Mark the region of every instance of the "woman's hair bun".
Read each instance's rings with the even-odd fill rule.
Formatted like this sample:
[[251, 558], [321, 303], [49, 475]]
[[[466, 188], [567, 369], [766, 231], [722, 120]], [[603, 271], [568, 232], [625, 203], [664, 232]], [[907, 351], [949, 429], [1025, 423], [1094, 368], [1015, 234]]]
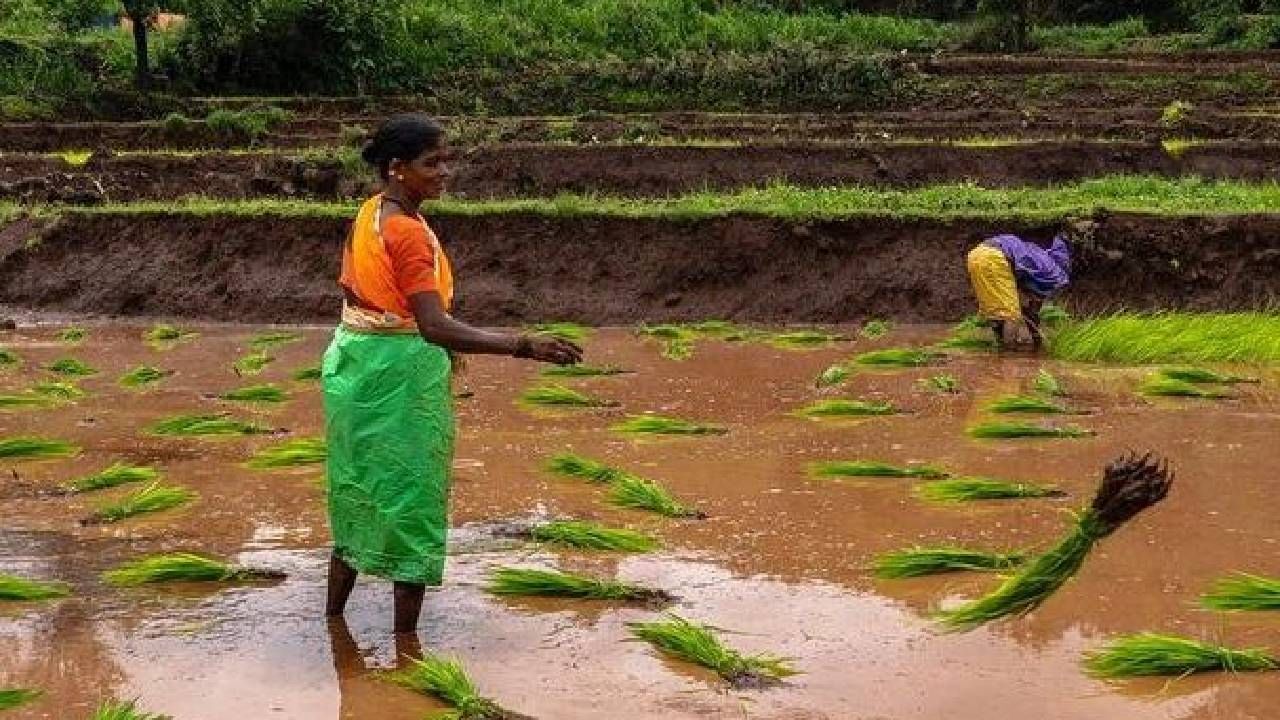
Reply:
[[371, 140], [365, 144], [361, 152], [361, 156], [363, 161], [371, 165], [377, 166], [381, 158], [379, 150], [375, 142]]

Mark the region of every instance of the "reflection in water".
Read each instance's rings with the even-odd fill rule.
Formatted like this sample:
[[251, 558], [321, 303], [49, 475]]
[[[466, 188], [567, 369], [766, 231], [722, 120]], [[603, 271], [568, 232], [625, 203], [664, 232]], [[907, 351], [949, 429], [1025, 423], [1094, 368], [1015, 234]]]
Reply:
[[[355, 640], [345, 618], [327, 618], [327, 625], [340, 699], [339, 720], [360, 720], [379, 716], [379, 710], [387, 704], [389, 694], [388, 681], [375, 676]], [[395, 638], [395, 669], [402, 669], [408, 666], [412, 660], [422, 658], [422, 649], [417, 633], [396, 633]]]

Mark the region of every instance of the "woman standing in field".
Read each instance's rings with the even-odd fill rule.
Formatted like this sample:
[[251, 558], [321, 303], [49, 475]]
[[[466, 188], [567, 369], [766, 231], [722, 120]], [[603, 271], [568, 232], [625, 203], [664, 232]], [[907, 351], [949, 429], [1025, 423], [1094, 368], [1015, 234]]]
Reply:
[[441, 584], [445, 559], [447, 505], [454, 436], [451, 385], [452, 353], [498, 354], [568, 365], [581, 360], [581, 348], [561, 339], [481, 331], [449, 316], [455, 288], [449, 261], [418, 209], [423, 201], [440, 197], [445, 189], [450, 157], [441, 126], [424, 115], [400, 115], [387, 120], [363, 151], [363, 158], [375, 167], [384, 185], [381, 192], [362, 204], [343, 249], [340, 283], [344, 294], [342, 319], [322, 364], [328, 451], [328, 504], [334, 547], [329, 572], [326, 615], [342, 615], [359, 571], [394, 580], [395, 632], [415, 631], [426, 586]]

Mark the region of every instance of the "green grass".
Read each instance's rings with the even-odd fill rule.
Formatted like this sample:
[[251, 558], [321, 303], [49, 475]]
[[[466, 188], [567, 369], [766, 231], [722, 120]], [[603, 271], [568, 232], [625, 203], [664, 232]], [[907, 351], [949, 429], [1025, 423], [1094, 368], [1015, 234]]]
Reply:
[[1071, 361], [1143, 364], [1176, 362], [1195, 363], [1248, 363], [1271, 364], [1280, 363], [1280, 312], [1202, 313], [1167, 312], [1151, 314], [1121, 313], [1069, 323], [1050, 336], [1048, 342], [1049, 351], [1056, 357]]
[[539, 596], [648, 602], [661, 602], [669, 597], [662, 591], [628, 583], [557, 571], [524, 568], [498, 567], [491, 571], [486, 588], [488, 592], [501, 595]]
[[589, 377], [612, 376], [631, 373], [631, 371], [611, 366], [580, 365], [550, 366], [541, 369], [540, 374], [545, 377]]
[[926, 483], [916, 488], [916, 494], [924, 500], [940, 503], [956, 503], [980, 500], [1055, 497], [1064, 496], [1063, 492], [1055, 488], [1026, 483], [1014, 483], [977, 477], [965, 477], [938, 480]]
[[1188, 383], [1205, 384], [1221, 384], [1260, 383], [1260, 378], [1224, 374], [1208, 369], [1188, 367], [1173, 367], [1171, 368], [1161, 368], [1160, 373], [1163, 377]]
[[224, 400], [240, 402], [261, 403], [279, 403], [289, 400], [289, 394], [281, 388], [273, 384], [263, 384], [243, 387], [224, 393], [218, 397]]
[[71, 358], [61, 358], [49, 364], [46, 369], [52, 372], [66, 376], [77, 377], [90, 376], [95, 374], [99, 371], [77, 359]]
[[959, 380], [950, 374], [938, 374], [917, 381], [917, 386], [924, 391], [931, 392], [949, 394], [954, 394], [959, 392]]
[[674, 614], [669, 614], [661, 621], [627, 623], [627, 627], [634, 636], [649, 643], [666, 655], [706, 667], [732, 683], [746, 685], [777, 682], [798, 673], [787, 659], [765, 654], [747, 656], [725, 645], [711, 627], [693, 622]]
[[147, 584], [173, 582], [230, 582], [281, 577], [278, 573], [238, 567], [192, 553], [180, 552], [168, 554], [147, 556], [104, 572], [103, 579], [110, 585], [125, 587]]
[[88, 332], [85, 328], [79, 327], [69, 327], [62, 330], [57, 334], [57, 338], [60, 342], [68, 344], [78, 344], [82, 342], [86, 339]]
[[554, 456], [547, 462], [547, 469], [556, 474], [568, 477], [574, 477], [588, 480], [592, 482], [606, 484], [615, 482], [632, 474], [586, 457], [570, 453], [562, 453]]
[[44, 693], [40, 690], [24, 688], [0, 688], [0, 711], [16, 708], [28, 703], [32, 702], [37, 699]]
[[662, 486], [649, 480], [630, 475], [623, 475], [612, 482], [609, 497], [610, 502], [620, 507], [643, 510], [670, 517], [703, 517], [697, 509], [682, 503], [673, 496]]
[[1045, 395], [1059, 397], [1063, 397], [1067, 395], [1065, 388], [1057, 378], [1046, 370], [1042, 368], [1038, 370], [1036, 375], [1032, 382], [1032, 388], [1035, 392]]
[[223, 415], [178, 415], [154, 423], [148, 428], [151, 433], [159, 435], [188, 436], [225, 436], [263, 434], [271, 430], [255, 423], [242, 421]]
[[842, 364], [837, 364], [829, 367], [822, 371], [815, 380], [815, 386], [820, 388], [825, 387], [829, 387], [841, 384], [851, 375], [851, 371], [847, 367]]
[[145, 712], [137, 708], [136, 701], [121, 702], [117, 701], [108, 701], [99, 706], [90, 720], [172, 720], [171, 716]]
[[60, 598], [69, 595], [69, 587], [65, 583], [36, 581], [6, 573], [0, 572], [0, 601], [34, 601]]
[[571, 322], [551, 322], [531, 325], [527, 327], [527, 331], [539, 334], [562, 339], [577, 343], [584, 343], [589, 337], [592, 330], [582, 325]]
[[87, 522], [91, 524], [112, 523], [134, 516], [171, 509], [187, 503], [197, 496], [194, 492], [182, 487], [161, 485], [158, 481], [153, 483], [117, 501], [99, 506]]
[[79, 478], [69, 483], [66, 488], [71, 492], [79, 493], [111, 488], [130, 483], [145, 482], [154, 482], [160, 479], [160, 472], [150, 466], [137, 466], [118, 462], [97, 473]]
[[119, 384], [127, 388], [139, 388], [157, 383], [175, 373], [171, 370], [165, 370], [145, 365], [140, 365], [130, 370], [119, 378]]
[[1095, 432], [1075, 426], [1069, 426], [1059, 427], [1017, 422], [984, 422], [970, 427], [967, 431], [971, 437], [982, 439], [1052, 438], [1080, 438], [1094, 436]]
[[530, 532], [531, 537], [536, 541], [549, 544], [567, 546], [581, 549], [626, 552], [647, 552], [655, 549], [660, 545], [656, 539], [648, 535], [632, 530], [606, 527], [594, 523], [579, 521], [556, 521], [535, 526]]
[[553, 407], [568, 407], [591, 408], [616, 407], [618, 403], [594, 397], [587, 394], [559, 384], [543, 384], [525, 390], [519, 397], [519, 403], [524, 406]]
[[1232, 397], [1231, 393], [1217, 388], [1207, 387], [1194, 383], [1163, 376], [1153, 376], [1144, 382], [1139, 388], [1140, 394], [1152, 396], [1201, 398], [1210, 399]]
[[693, 436], [724, 434], [728, 432], [727, 428], [717, 425], [700, 423], [677, 418], [655, 415], [633, 415], [610, 427], [613, 431], [626, 434], [647, 435], [670, 435]]
[[868, 339], [875, 339], [884, 336], [892, 330], [892, 323], [888, 321], [875, 319], [865, 323], [859, 331], [859, 336]]
[[994, 400], [984, 408], [989, 412], [1000, 414], [1027, 413], [1042, 414], [1068, 414], [1072, 412], [1063, 405], [1035, 397], [1016, 395], [1005, 395]]
[[446, 703], [454, 709], [442, 716], [445, 720], [502, 720], [508, 715], [495, 702], [481, 696], [459, 661], [427, 653], [418, 659], [411, 659], [409, 668], [389, 673], [387, 677], [397, 684]]
[[143, 339], [150, 344], [163, 346], [195, 338], [198, 334], [169, 324], [157, 324], [143, 334]]
[[1045, 303], [1041, 309], [1040, 316], [1040, 322], [1042, 326], [1049, 328], [1056, 328], [1070, 322], [1072, 319], [1071, 315], [1063, 308], [1053, 303]]
[[251, 338], [248, 342], [249, 347], [256, 351], [262, 352], [266, 350], [286, 344], [297, 342], [305, 338], [302, 333], [290, 331], [276, 331], [257, 334]]
[[233, 369], [237, 375], [255, 375], [261, 373], [264, 368], [269, 364], [275, 361], [274, 357], [269, 355], [262, 351], [257, 351], [241, 357], [233, 363]]
[[0, 438], [0, 458], [11, 459], [44, 459], [63, 458], [73, 456], [81, 452], [79, 447], [65, 441], [32, 436], [16, 436], [7, 438]]
[[294, 381], [316, 381], [321, 379], [322, 375], [322, 371], [320, 365], [314, 365], [301, 368], [295, 371], [291, 376]]
[[265, 448], [257, 453], [248, 461], [247, 466], [254, 469], [273, 469], [304, 466], [324, 463], [327, 459], [327, 444], [323, 438], [298, 438]]
[[816, 477], [870, 477], [893, 478], [942, 478], [950, 475], [946, 471], [932, 466], [899, 466], [872, 460], [855, 460], [851, 461], [829, 461], [813, 463], [810, 467], [810, 474]]
[[809, 330], [800, 330], [777, 333], [767, 338], [770, 345], [784, 349], [806, 349], [826, 346], [841, 340], [841, 336], [821, 331]]
[[35, 383], [29, 392], [58, 400], [74, 400], [85, 396], [85, 392], [80, 388], [72, 383], [57, 381], [43, 381]]
[[1280, 610], [1280, 580], [1242, 572], [1237, 572], [1230, 576], [1218, 579], [1209, 592], [1200, 597], [1200, 604], [1205, 608], [1222, 611], [1245, 611]]
[[938, 358], [936, 354], [921, 350], [897, 348], [892, 348], [861, 353], [853, 358], [854, 364], [877, 367], [919, 367], [928, 365]]
[[795, 411], [796, 415], [812, 418], [839, 418], [893, 415], [897, 412], [892, 404], [885, 402], [871, 402], [858, 400], [838, 399], [821, 400]]
[[897, 579], [963, 571], [1000, 571], [1014, 568], [1024, 563], [1027, 557], [1025, 553], [994, 553], [953, 546], [917, 547], [882, 554], [876, 558], [873, 567], [875, 576], [884, 579]]
[[1153, 633], [1142, 633], [1116, 638], [1105, 647], [1085, 653], [1084, 666], [1091, 675], [1104, 678], [1116, 678], [1146, 676], [1181, 676], [1205, 672], [1249, 672], [1280, 670], [1280, 662], [1263, 649], [1237, 650], [1180, 637]]

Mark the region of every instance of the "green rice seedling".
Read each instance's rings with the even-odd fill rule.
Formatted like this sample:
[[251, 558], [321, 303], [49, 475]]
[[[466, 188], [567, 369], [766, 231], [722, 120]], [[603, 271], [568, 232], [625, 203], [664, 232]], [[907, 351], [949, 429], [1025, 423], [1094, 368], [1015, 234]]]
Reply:
[[34, 601], [52, 599], [68, 596], [70, 587], [64, 583], [36, 581], [5, 573], [0, 573], [0, 601]]
[[1123, 313], [1071, 322], [1060, 328], [1048, 338], [1048, 348], [1053, 355], [1064, 360], [1137, 364], [1182, 362], [1187, 363], [1280, 363], [1280, 312], [1206, 313], [1167, 313], [1147, 314]]
[[690, 517], [701, 518], [705, 516], [696, 509], [681, 503], [662, 486], [649, 480], [629, 475], [623, 475], [612, 483], [609, 498], [610, 502], [620, 507], [651, 511], [669, 517]]
[[1106, 467], [1099, 487], [1090, 505], [1076, 514], [1071, 529], [1057, 545], [1030, 561], [1017, 573], [1006, 579], [992, 592], [955, 608], [938, 612], [937, 619], [944, 628], [951, 631], [964, 631], [1003, 617], [1025, 614], [1036, 608], [1080, 570], [1087, 556], [1097, 542], [1113, 533], [1134, 516], [1163, 499], [1167, 494], [1174, 478], [1165, 462], [1148, 453], [1142, 456], [1130, 455], [1119, 458]]
[[67, 491], [74, 493], [79, 493], [111, 488], [126, 484], [141, 482], [153, 482], [159, 480], [161, 474], [152, 467], [131, 465], [117, 462], [97, 473], [76, 479], [67, 485]]
[[175, 373], [171, 370], [164, 370], [145, 365], [141, 365], [134, 368], [120, 377], [119, 384], [127, 388], [138, 388], [154, 384]]
[[259, 334], [250, 339], [248, 343], [249, 347], [260, 352], [282, 345], [300, 341], [304, 337], [301, 333], [288, 331], [283, 331], [279, 332], [268, 332]]
[[46, 369], [52, 372], [67, 376], [77, 377], [94, 375], [98, 372], [96, 369], [74, 358], [61, 358], [48, 365]]
[[966, 333], [989, 328], [989, 323], [976, 314], [971, 314], [966, 316], [951, 329], [955, 333]]
[[136, 701], [123, 702], [115, 701], [109, 701], [99, 706], [90, 720], [172, 720], [171, 716], [145, 712], [137, 708]]
[[486, 588], [491, 594], [506, 595], [564, 597], [606, 600], [616, 600], [657, 604], [669, 603], [672, 597], [663, 591], [614, 580], [608, 580], [570, 573], [539, 569], [499, 567], [491, 571]]
[[1027, 557], [1024, 552], [995, 553], [953, 546], [936, 547], [916, 547], [882, 554], [874, 561], [873, 570], [876, 577], [884, 579], [899, 579], [962, 571], [999, 571], [1013, 569], [1025, 562]]
[[502, 720], [513, 716], [491, 700], [481, 696], [459, 661], [425, 653], [422, 658], [412, 660], [408, 668], [388, 674], [388, 678], [395, 683], [425, 695], [433, 697], [451, 706], [453, 710], [443, 716], [446, 720]]
[[549, 544], [567, 546], [582, 549], [627, 552], [646, 552], [658, 548], [658, 541], [651, 536], [632, 530], [606, 527], [593, 523], [581, 521], [558, 521], [537, 525], [530, 530], [530, 536], [536, 541]]
[[892, 330], [892, 323], [884, 320], [873, 319], [865, 323], [859, 331], [859, 336], [869, 339], [875, 339], [883, 336]]
[[994, 421], [981, 423], [969, 428], [967, 433], [972, 437], [982, 439], [1052, 438], [1078, 438], [1094, 436], [1096, 432], [1074, 426], [1068, 426], [1062, 427], [1039, 425], [1027, 423]]
[[0, 439], [0, 458], [17, 459], [47, 459], [69, 457], [81, 452], [79, 447], [64, 441], [32, 436], [17, 436]]
[[72, 383], [56, 381], [42, 381], [33, 385], [29, 392], [53, 399], [64, 400], [72, 400], [83, 397], [85, 393], [82, 389]]
[[611, 376], [630, 373], [631, 371], [611, 366], [580, 365], [549, 366], [541, 370], [540, 374], [545, 377], [596, 377]]
[[582, 456], [570, 453], [562, 453], [554, 456], [547, 462], [547, 469], [552, 472], [563, 476], [581, 478], [592, 482], [605, 484], [615, 482], [632, 474]]
[[581, 343], [586, 341], [590, 335], [590, 329], [582, 325], [571, 322], [551, 322], [532, 325], [526, 328], [531, 332], [561, 339], [576, 343]]
[[1068, 395], [1064, 387], [1057, 378], [1046, 370], [1042, 368], [1038, 370], [1036, 375], [1032, 382], [1032, 389], [1036, 392], [1045, 395], [1062, 397]]
[[955, 335], [938, 343], [937, 347], [949, 349], [984, 351], [993, 351], [998, 349], [994, 338], [988, 338], [971, 335]]
[[666, 340], [682, 338], [687, 338], [694, 334], [688, 327], [679, 325], [669, 324], [662, 324], [658, 325], [642, 325], [637, 328], [636, 333], [641, 336]]
[[1231, 394], [1221, 389], [1206, 387], [1193, 383], [1168, 377], [1152, 376], [1139, 387], [1139, 392], [1144, 395], [1152, 396], [1200, 398], [1210, 399], [1231, 397]]
[[600, 408], [605, 407], [617, 407], [618, 403], [597, 398], [559, 384], [545, 384], [524, 390], [519, 399], [520, 404], [527, 406]]
[[952, 394], [959, 392], [959, 383], [956, 377], [949, 374], [940, 374], [917, 380], [917, 386], [926, 391], [939, 393]]
[[674, 614], [668, 614], [665, 620], [627, 623], [627, 627], [634, 636], [649, 643], [665, 654], [678, 659], [697, 664], [712, 670], [736, 687], [755, 687], [775, 684], [798, 673], [791, 665], [788, 659], [765, 654], [746, 656], [724, 644], [711, 627], [693, 622]]
[[263, 384], [238, 388], [218, 396], [224, 400], [242, 402], [265, 403], [276, 403], [283, 402], [289, 399], [288, 394], [281, 388], [273, 384]]
[[1005, 395], [995, 399], [985, 407], [987, 411], [999, 414], [1025, 413], [1046, 414], [1067, 414], [1071, 411], [1062, 405], [1035, 397], [1016, 395]]
[[1218, 579], [1210, 591], [1201, 597], [1200, 604], [1205, 608], [1223, 611], [1231, 611], [1246, 610], [1250, 611], [1273, 610], [1280, 610], [1280, 580], [1242, 572], [1238, 572], [1230, 576]]
[[1188, 367], [1161, 368], [1160, 373], [1163, 377], [1188, 383], [1207, 384], [1223, 384], [1256, 383], [1261, 382], [1259, 378], [1255, 378], [1223, 374], [1207, 369]]
[[131, 494], [116, 502], [102, 505], [82, 523], [87, 525], [113, 523], [137, 515], [162, 511], [183, 505], [196, 497], [194, 492], [182, 487], [174, 486], [165, 486], [156, 481], [146, 487]]
[[55, 404], [54, 399], [28, 391], [20, 394], [0, 394], [0, 410], [46, 408]]
[[842, 399], [826, 399], [818, 401], [796, 411], [798, 416], [813, 418], [832, 418], [878, 416], [891, 415], [898, 411], [889, 403]]
[[170, 324], [157, 324], [143, 334], [143, 339], [152, 345], [163, 346], [180, 342], [196, 337], [198, 333], [185, 330]]
[[244, 356], [236, 360], [233, 364], [233, 370], [238, 375], [255, 375], [260, 373], [266, 366], [276, 359], [262, 351], [257, 351]]
[[31, 702], [39, 698], [43, 693], [39, 690], [24, 688], [0, 688], [0, 710], [6, 710], [16, 708]]
[[327, 459], [327, 442], [322, 438], [297, 438], [261, 450], [248, 461], [247, 466], [253, 469], [273, 469], [304, 466], [324, 463]]
[[860, 365], [882, 367], [919, 367], [928, 365], [938, 357], [934, 354], [926, 351], [914, 349], [893, 348], [866, 352], [853, 357], [853, 362]]
[[88, 334], [87, 329], [80, 327], [70, 327], [62, 330], [58, 333], [57, 338], [60, 342], [67, 344], [78, 344], [84, 341]]
[[292, 379], [296, 381], [311, 381], [320, 380], [322, 376], [322, 371], [320, 365], [313, 365], [296, 370], [292, 375]]
[[7, 349], [0, 348], [0, 369], [6, 369], [17, 366], [21, 362], [19, 356], [15, 353]]
[[1146, 676], [1181, 676], [1205, 672], [1250, 672], [1280, 670], [1280, 661], [1262, 649], [1255, 648], [1238, 650], [1186, 638], [1154, 633], [1140, 633], [1116, 638], [1103, 648], [1087, 652], [1084, 658], [1084, 666], [1091, 675], [1104, 678], [1116, 678]]
[[255, 423], [242, 421], [222, 415], [178, 415], [152, 424], [149, 429], [151, 433], [159, 435], [190, 436], [223, 436], [263, 434], [271, 430]]
[[1060, 327], [1070, 322], [1071, 318], [1070, 314], [1063, 308], [1053, 303], [1045, 303], [1042, 307], [1040, 313], [1040, 323], [1043, 327], [1052, 328]]
[[613, 431], [626, 434], [649, 435], [678, 435], [691, 436], [725, 434], [729, 431], [723, 426], [699, 423], [676, 418], [654, 415], [633, 415], [610, 427]]
[[852, 461], [827, 461], [815, 463], [810, 466], [810, 474], [816, 477], [869, 477], [892, 478], [946, 478], [950, 473], [932, 466], [898, 466], [871, 460], [854, 460]]
[[965, 477], [938, 480], [926, 483], [916, 488], [916, 494], [924, 500], [940, 503], [954, 503], [983, 500], [1054, 497], [1065, 496], [1063, 492], [1055, 488], [1026, 483], [1012, 483], [980, 477]]
[[283, 573], [239, 567], [193, 553], [180, 552], [168, 554], [147, 556], [104, 572], [103, 579], [109, 584], [122, 587], [136, 586], [147, 584], [173, 582], [232, 582], [284, 578]]
[[837, 364], [829, 367], [822, 371], [815, 380], [815, 386], [820, 388], [834, 386], [842, 383], [851, 375], [851, 371], [847, 367], [842, 364]]
[[706, 320], [686, 325], [687, 329], [702, 336], [723, 338], [732, 335], [747, 332], [748, 330], [728, 321], [722, 320]]
[[662, 344], [661, 356], [669, 360], [681, 361], [689, 359], [693, 355], [695, 343], [692, 338], [684, 337], [665, 339]]
[[842, 339], [839, 335], [813, 330], [800, 330], [777, 333], [769, 337], [768, 341], [772, 346], [783, 349], [806, 349], [825, 346]]

